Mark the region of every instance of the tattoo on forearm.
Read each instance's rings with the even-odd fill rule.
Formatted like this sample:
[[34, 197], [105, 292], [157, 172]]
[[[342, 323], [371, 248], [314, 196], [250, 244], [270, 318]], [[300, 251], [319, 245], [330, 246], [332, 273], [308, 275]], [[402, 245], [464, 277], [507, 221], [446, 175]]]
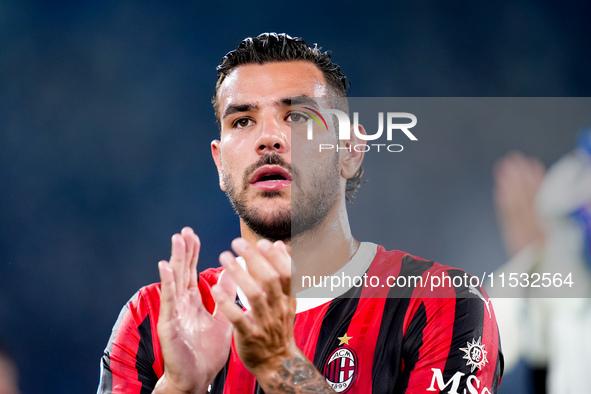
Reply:
[[288, 394], [311, 393], [335, 393], [325, 379], [315, 367], [305, 357], [299, 355], [291, 359], [284, 361], [274, 378], [270, 381], [265, 389], [265, 393], [284, 393]]

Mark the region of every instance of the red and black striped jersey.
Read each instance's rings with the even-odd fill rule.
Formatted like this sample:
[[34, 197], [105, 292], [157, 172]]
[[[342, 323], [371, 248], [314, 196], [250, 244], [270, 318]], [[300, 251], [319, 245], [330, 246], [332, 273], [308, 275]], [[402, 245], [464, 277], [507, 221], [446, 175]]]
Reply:
[[[337, 393], [415, 393], [486, 394], [496, 393], [502, 376], [503, 361], [495, 314], [483, 289], [466, 286], [441, 288], [439, 296], [426, 298], [423, 286], [394, 287], [365, 285], [351, 288], [346, 294], [296, 314], [294, 330], [297, 344]], [[99, 393], [151, 393], [163, 370], [163, 361], [156, 329], [159, 311], [160, 284], [143, 287], [126, 305], [119, 316], [102, 359]], [[366, 272], [368, 276], [383, 278], [390, 277], [466, 277], [464, 271], [417, 258], [399, 251], [387, 251], [379, 246]], [[210, 387], [210, 392], [220, 394], [245, 394], [262, 393], [255, 379], [243, 365], [233, 347], [229, 359]], [[199, 285], [205, 307], [211, 312], [215, 308], [210, 290], [222, 269], [209, 269], [200, 274]]]

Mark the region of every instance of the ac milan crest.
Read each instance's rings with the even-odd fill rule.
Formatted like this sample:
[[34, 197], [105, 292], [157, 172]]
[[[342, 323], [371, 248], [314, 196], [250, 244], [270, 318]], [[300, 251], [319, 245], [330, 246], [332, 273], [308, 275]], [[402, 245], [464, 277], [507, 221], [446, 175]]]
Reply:
[[324, 375], [327, 381], [337, 393], [344, 393], [348, 391], [353, 384], [357, 375], [358, 369], [358, 359], [353, 349], [346, 347], [338, 347], [329, 357], [324, 368]]

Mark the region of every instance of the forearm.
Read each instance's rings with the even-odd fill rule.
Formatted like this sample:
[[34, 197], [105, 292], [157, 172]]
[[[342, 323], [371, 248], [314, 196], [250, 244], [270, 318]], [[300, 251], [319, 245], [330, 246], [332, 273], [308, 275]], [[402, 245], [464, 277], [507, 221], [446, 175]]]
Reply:
[[286, 359], [275, 368], [257, 373], [255, 375], [262, 389], [267, 393], [288, 393], [292, 394], [303, 393], [335, 393], [324, 377], [305, 356], [298, 352], [298, 353], [291, 357]]

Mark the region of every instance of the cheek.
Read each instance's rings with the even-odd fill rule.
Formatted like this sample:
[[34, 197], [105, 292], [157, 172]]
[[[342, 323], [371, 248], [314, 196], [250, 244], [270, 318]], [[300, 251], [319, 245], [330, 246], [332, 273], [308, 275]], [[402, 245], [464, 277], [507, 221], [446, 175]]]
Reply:
[[335, 150], [333, 150], [320, 152], [314, 151], [307, 153], [309, 154], [299, 156], [297, 160], [294, 160], [292, 164], [298, 171], [302, 179], [302, 185], [321, 185], [329, 181], [330, 178], [334, 178], [339, 176], [337, 166], [338, 168], [338, 157]]
[[308, 140], [306, 133], [292, 133], [292, 164], [300, 173], [304, 183], [313, 183], [319, 178], [323, 178], [329, 173], [334, 173], [335, 163], [338, 160], [337, 147], [339, 143], [338, 139], [334, 133], [329, 131], [328, 133], [315, 133], [313, 140]]
[[336, 152], [336, 147], [339, 143], [336, 133], [331, 130], [327, 131], [315, 129], [312, 139], [308, 139], [307, 129], [299, 130], [298, 130], [291, 133], [291, 148], [294, 159], [303, 163], [303, 158], [308, 159], [314, 157], [322, 157], [327, 151], [327, 147], [332, 147], [333, 151]]
[[220, 145], [220, 152], [223, 170], [228, 171], [233, 169], [242, 162], [245, 162], [247, 153], [245, 149], [247, 145], [244, 139], [238, 138], [232, 135], [229, 135], [222, 138]]
[[224, 136], [221, 141], [220, 146], [221, 170], [224, 172], [226, 181], [232, 184], [225, 187], [232, 186], [236, 188], [241, 188], [242, 186], [245, 171], [249, 164], [253, 163], [257, 160], [256, 153], [249, 142], [246, 138], [240, 138], [236, 136]]

